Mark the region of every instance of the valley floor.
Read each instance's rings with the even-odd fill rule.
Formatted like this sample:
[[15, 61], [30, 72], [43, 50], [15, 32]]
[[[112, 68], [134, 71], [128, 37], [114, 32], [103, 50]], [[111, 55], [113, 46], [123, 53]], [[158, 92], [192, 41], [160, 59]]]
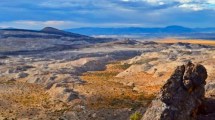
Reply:
[[[8, 56], [0, 58], [0, 113], [1, 119], [43, 119], [94, 120], [124, 120], [129, 119], [130, 115], [138, 110], [142, 115], [147, 107], [176, 67], [191, 60], [195, 63], [202, 63], [207, 69], [209, 76], [207, 80], [206, 91], [206, 97], [213, 100], [215, 95], [215, 46], [184, 43], [163, 43], [149, 42], [127, 41], [116, 42], [104, 43], [72, 51], [70, 50], [47, 54], [42, 56], [38, 55]], [[213, 114], [214, 110], [213, 109], [199, 116], [204, 119], [205, 114]], [[59, 59], [59, 54], [63, 58]]]

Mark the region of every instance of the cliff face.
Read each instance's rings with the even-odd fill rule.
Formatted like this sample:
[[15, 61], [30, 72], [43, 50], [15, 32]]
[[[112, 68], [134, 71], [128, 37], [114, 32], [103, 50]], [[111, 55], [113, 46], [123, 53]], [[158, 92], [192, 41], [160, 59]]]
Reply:
[[202, 105], [204, 99], [205, 91], [204, 86], [206, 82], [205, 81], [207, 77], [207, 72], [204, 66], [197, 64], [196, 65], [190, 62], [189, 62], [185, 65], [179, 66], [170, 77], [162, 88], [159, 94], [155, 100], [153, 100], [151, 106], [148, 108], [143, 117], [142, 120], [191, 120], [196, 119], [196, 115], [200, 106]]

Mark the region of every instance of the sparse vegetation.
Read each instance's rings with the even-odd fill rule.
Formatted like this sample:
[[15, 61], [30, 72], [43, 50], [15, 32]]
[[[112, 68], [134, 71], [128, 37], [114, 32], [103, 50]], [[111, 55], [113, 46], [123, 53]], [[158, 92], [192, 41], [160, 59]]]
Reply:
[[[84, 74], [81, 78], [87, 82], [87, 84], [85, 84], [84, 89], [88, 91], [95, 92], [94, 95], [87, 100], [88, 105], [93, 108], [128, 108], [137, 109], [137, 108], [145, 106], [149, 101], [146, 95], [143, 95], [143, 93], [138, 93], [134, 91], [133, 91], [131, 87], [124, 86], [124, 85], [114, 81], [121, 78], [116, 78], [115, 76], [122, 71], [123, 71], [129, 67], [130, 67], [130, 64], [126, 64], [114, 63], [108, 65], [106, 70], [102, 71], [89, 72]], [[151, 96], [149, 99], [151, 100]]]
[[142, 64], [149, 63], [149, 62], [158, 60], [158, 58], [150, 58], [148, 59], [143, 59], [136, 62], [135, 64]]
[[118, 74], [118, 72], [113, 72], [115, 71], [111, 72], [106, 72], [98, 71], [100, 72], [95, 72], [91, 74], [89, 73], [88, 75], [92, 77], [95, 76], [97, 76], [103, 79], [104, 80], [106, 80], [112, 78]]
[[126, 64], [128, 63], [120, 64], [121, 63], [114, 65], [114, 67], [113, 68], [125, 70], [131, 66], [131, 64]]
[[136, 112], [134, 113], [130, 116], [130, 120], [140, 120], [142, 118], [142, 114], [140, 112]]

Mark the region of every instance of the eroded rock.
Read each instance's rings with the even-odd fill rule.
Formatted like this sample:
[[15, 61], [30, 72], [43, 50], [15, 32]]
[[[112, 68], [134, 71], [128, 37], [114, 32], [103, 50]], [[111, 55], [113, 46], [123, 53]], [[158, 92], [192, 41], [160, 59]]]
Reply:
[[162, 88], [159, 94], [155, 100], [153, 100], [151, 106], [148, 108], [143, 117], [142, 120], [191, 120], [196, 119], [196, 114], [204, 99], [205, 91], [204, 86], [206, 83], [205, 81], [207, 77], [207, 72], [204, 66], [197, 64], [196, 65], [190, 62], [189, 62], [185, 65], [179, 66], [174, 72]]
[[35, 68], [33, 66], [25, 65], [21, 66], [13, 67], [9, 69], [8, 68], [7, 74], [16, 73], [27, 71], [28, 69]]
[[25, 78], [30, 74], [22, 72], [18, 74], [17, 73], [17, 78]]
[[73, 91], [73, 89], [68, 88], [68, 85], [66, 84], [61, 84], [60, 83], [52, 85], [51, 89], [48, 90], [50, 91], [48, 91], [51, 96], [55, 99], [57, 99], [65, 102], [69, 102], [75, 99], [79, 99], [79, 97], [78, 92]]

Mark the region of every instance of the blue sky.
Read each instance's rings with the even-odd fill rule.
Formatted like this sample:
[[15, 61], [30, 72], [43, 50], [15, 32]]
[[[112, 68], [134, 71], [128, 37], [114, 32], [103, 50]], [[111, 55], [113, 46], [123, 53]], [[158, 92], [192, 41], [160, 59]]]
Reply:
[[62, 29], [74, 28], [81, 27], [161, 27], [171, 25], [180, 25], [188, 27], [215, 27], [215, 0], [0, 0], [0, 28], [11, 27], [31, 29], [40, 29], [46, 26], [56, 27]]

